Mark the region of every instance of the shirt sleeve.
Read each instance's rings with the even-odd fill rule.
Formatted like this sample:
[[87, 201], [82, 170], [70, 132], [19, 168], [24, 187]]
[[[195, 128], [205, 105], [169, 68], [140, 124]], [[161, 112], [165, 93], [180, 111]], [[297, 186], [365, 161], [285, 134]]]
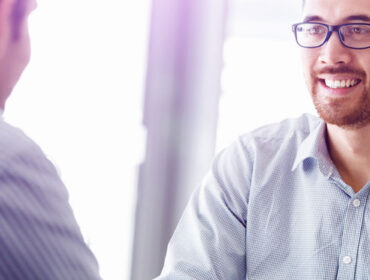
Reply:
[[245, 279], [246, 271], [246, 224], [248, 193], [250, 181], [250, 173], [252, 172], [247, 160], [246, 151], [241, 141], [238, 141], [218, 155], [209, 174], [205, 178], [202, 185], [195, 190], [187, 206], [168, 246], [164, 267], [160, 276], [155, 280], [180, 279], [192, 279], [203, 280], [226, 279], [230, 280]]
[[67, 191], [60, 179], [54, 167], [35, 144], [19, 145], [20, 149], [14, 146], [19, 144], [15, 144], [10, 147], [12, 153], [4, 152], [0, 162], [0, 274], [2, 279], [16, 279], [29, 280], [33, 279], [58, 280], [88, 280], [100, 279], [97, 262], [91, 251], [85, 244], [69, 203]]

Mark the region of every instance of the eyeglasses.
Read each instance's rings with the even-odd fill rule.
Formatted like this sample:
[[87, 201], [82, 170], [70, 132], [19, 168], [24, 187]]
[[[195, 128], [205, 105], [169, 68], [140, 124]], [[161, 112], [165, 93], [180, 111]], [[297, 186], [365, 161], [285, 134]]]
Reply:
[[370, 48], [370, 24], [362, 23], [352, 23], [337, 25], [334, 26], [321, 23], [309, 22], [305, 23], [299, 23], [292, 25], [292, 31], [294, 32], [296, 40], [299, 46], [306, 48], [316, 48], [321, 46], [325, 44], [329, 39], [334, 31], [338, 32], [338, 36], [342, 44], [346, 47], [353, 49], [365, 49]]

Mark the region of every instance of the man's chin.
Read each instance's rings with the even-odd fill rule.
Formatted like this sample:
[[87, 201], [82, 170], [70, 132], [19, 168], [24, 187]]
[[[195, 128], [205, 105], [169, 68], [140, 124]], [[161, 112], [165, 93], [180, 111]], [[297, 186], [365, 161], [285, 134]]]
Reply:
[[352, 130], [361, 128], [366, 126], [370, 124], [370, 112], [366, 112], [359, 110], [354, 112], [348, 113], [335, 111], [325, 110], [321, 107], [315, 106], [318, 113], [321, 119], [326, 123], [334, 125], [345, 129]]
[[319, 95], [316, 88], [312, 97], [314, 105], [319, 116], [327, 123], [340, 127], [348, 129], [356, 129], [361, 128], [370, 124], [370, 105], [369, 94], [365, 91], [357, 101], [353, 100], [347, 100], [347, 98], [326, 98]]

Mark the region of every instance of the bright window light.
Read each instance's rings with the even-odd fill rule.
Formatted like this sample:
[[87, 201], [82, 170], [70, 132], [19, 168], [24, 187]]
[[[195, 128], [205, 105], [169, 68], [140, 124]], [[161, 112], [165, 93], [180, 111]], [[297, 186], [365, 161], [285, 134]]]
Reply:
[[134, 210], [138, 165], [143, 159], [145, 135], [142, 125], [142, 101], [143, 97], [149, 21], [149, 1], [91, 0], [40, 0], [37, 9], [31, 17], [30, 28], [32, 44], [32, 57], [31, 62], [8, 102], [4, 117], [10, 123], [21, 128], [39, 144], [49, 158], [54, 162], [70, 194], [70, 202], [85, 238], [98, 260], [103, 280], [129, 279]]
[[222, 88], [222, 95], [220, 100], [217, 150], [222, 149], [242, 134], [263, 125], [279, 121], [291, 117], [297, 117], [306, 112], [316, 114], [304, 81], [300, 59], [300, 50], [294, 40], [290, 24], [294, 23], [300, 15], [300, 1], [296, 2], [268, 0], [230, 0], [230, 9], [228, 21], [228, 34], [224, 47], [224, 67], [221, 80]]

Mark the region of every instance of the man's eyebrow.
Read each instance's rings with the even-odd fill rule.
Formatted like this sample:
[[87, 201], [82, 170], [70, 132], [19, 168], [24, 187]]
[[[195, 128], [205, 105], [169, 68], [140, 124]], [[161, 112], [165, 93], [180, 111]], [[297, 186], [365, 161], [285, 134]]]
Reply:
[[[356, 21], [354, 20], [362, 21], [366, 21], [370, 22], [370, 16], [363, 14], [360, 14], [356, 15], [352, 15], [347, 17], [342, 20], [345, 21]], [[308, 15], [303, 20], [303, 22], [322, 21], [325, 21], [320, 16], [314, 15]]]
[[349, 16], [346, 18], [344, 19], [348, 21], [349, 20], [355, 20], [366, 21], [370, 21], [370, 17], [366, 15], [360, 14], [356, 15], [353, 15]]
[[310, 16], [306, 16], [303, 20], [303, 22], [307, 22], [318, 21], [323, 21], [323, 20], [320, 16], [312, 15], [308, 15]]

